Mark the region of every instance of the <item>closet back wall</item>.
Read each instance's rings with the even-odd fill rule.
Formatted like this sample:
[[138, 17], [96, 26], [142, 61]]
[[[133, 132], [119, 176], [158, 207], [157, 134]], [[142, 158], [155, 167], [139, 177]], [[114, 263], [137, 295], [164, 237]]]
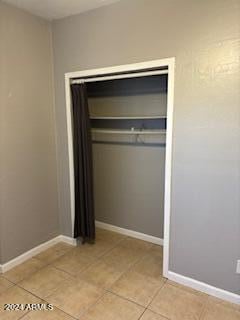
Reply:
[[[93, 144], [94, 174], [95, 200], [95, 206], [96, 220], [150, 235], [163, 239], [164, 203], [165, 161], [165, 135], [151, 136], [147, 138], [143, 136], [138, 137], [147, 143], [143, 146], [135, 142], [136, 136], [130, 135], [124, 136], [116, 134], [94, 134], [93, 138], [112, 143], [110, 144]], [[141, 116], [166, 115], [167, 111], [167, 98], [165, 82], [159, 81], [152, 88], [158, 92], [150, 92], [148, 81], [138, 84], [136, 89], [134, 81], [126, 84], [127, 88], [118, 83], [112, 85], [108, 83], [106, 89], [102, 89], [103, 93], [92, 97], [89, 97], [89, 105], [90, 115], [99, 116]], [[148, 141], [163, 144], [154, 146], [148, 144]], [[114, 121], [121, 129], [121, 121], [115, 120]], [[94, 120], [95, 125], [103, 120]], [[126, 142], [129, 144], [116, 144], [119, 142]], [[106, 127], [107, 120], [103, 122]]]
[[240, 200], [239, 196], [240, 184], [239, 172], [240, 160], [239, 130], [240, 106], [239, 52], [240, 34], [239, 22], [240, 2], [235, 0], [213, 0], [209, 1], [177, 0], [123, 0], [117, 3], [89, 12], [53, 22], [56, 93], [56, 104], [58, 135], [59, 180], [61, 209], [61, 218], [62, 232], [71, 236], [71, 220], [69, 190], [69, 181], [64, 78], [64, 73], [69, 72], [171, 57], [176, 56], [173, 144], [172, 198], [170, 248], [170, 270], [183, 275], [235, 293], [239, 293], [240, 279], [236, 272], [236, 265], [240, 250]]
[[50, 23], [13, 7], [0, 3], [0, 121], [0, 236], [1, 256], [0, 265], [15, 257], [52, 238], [59, 234], [57, 179], [54, 108], [52, 50], [51, 27]]

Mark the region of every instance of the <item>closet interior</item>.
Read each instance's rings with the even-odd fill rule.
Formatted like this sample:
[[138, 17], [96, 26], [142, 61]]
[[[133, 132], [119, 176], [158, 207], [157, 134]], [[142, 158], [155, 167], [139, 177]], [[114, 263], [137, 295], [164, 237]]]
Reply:
[[95, 213], [96, 220], [105, 223], [163, 239], [164, 201], [165, 167], [165, 156], [167, 121], [167, 93], [168, 75], [163, 70], [162, 74], [121, 78], [86, 82], [91, 123], [93, 154], [94, 191]]

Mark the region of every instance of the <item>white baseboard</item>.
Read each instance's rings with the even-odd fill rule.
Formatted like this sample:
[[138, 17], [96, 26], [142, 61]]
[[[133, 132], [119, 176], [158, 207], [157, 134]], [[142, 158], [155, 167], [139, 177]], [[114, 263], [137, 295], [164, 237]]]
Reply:
[[76, 246], [77, 244], [77, 239], [72, 238], [67, 236], [61, 235], [59, 237], [59, 242], [63, 242], [73, 246]]
[[168, 279], [169, 279], [180, 284], [184, 285], [207, 294], [218, 298], [232, 303], [239, 304], [240, 306], [240, 295], [235, 294], [213, 286], [207, 284], [178, 274], [170, 271], [168, 271]]
[[7, 263], [0, 265], [0, 273], [4, 273], [4, 272], [8, 271], [18, 265], [35, 256], [45, 250], [60, 242], [64, 242], [71, 245], [75, 246], [78, 244], [77, 243], [76, 239], [61, 235], [58, 236], [46, 242], [41, 244], [34, 248], [7, 262]]
[[96, 227], [107, 230], [122, 234], [128, 236], [142, 240], [153, 243], [159, 245], [163, 246], [163, 239], [149, 235], [131, 230], [119, 227], [109, 224], [98, 221], [95, 221], [95, 223]]
[[[199, 281], [186, 277], [170, 271], [168, 271], [167, 278], [173, 281], [186, 286], [216, 297], [229, 302], [237, 304], [240, 304], [240, 296], [236, 294], [220, 289]], [[128, 229], [122, 228], [112, 225], [98, 221], [95, 221], [96, 227], [115, 232], [135, 238], [150, 242], [159, 245], [163, 245], [163, 239], [151, 236], [141, 233], [133, 231]]]

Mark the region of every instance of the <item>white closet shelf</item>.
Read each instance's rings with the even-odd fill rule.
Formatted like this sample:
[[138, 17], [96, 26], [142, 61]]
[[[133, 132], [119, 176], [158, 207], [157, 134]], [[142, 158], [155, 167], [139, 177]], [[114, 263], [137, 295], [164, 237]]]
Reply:
[[164, 115], [160, 116], [160, 115], [158, 116], [91, 116], [90, 119], [95, 120], [126, 120], [143, 119], [165, 119], [168, 117]]
[[116, 129], [118, 130], [110, 129], [94, 129], [94, 127], [91, 131], [92, 131], [92, 133], [110, 134], [116, 134], [133, 135], [153, 135], [166, 134], [166, 130], [131, 130], [127, 130], [121, 129], [123, 130]]

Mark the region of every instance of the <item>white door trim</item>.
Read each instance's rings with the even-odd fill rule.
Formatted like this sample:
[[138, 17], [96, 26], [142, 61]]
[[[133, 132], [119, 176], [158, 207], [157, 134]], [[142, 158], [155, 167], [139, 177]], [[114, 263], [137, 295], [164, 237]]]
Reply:
[[170, 226], [171, 200], [171, 182], [172, 160], [172, 146], [173, 124], [174, 91], [174, 80], [175, 58], [157, 60], [125, 65], [115, 66], [97, 69], [66, 73], [65, 78], [66, 106], [67, 127], [68, 143], [69, 170], [70, 188], [71, 209], [72, 229], [72, 233], [73, 235], [74, 223], [74, 211], [75, 205], [74, 192], [74, 170], [73, 147], [72, 117], [71, 104], [71, 97], [70, 88], [71, 80], [79, 78], [90, 77], [94, 76], [95, 77], [103, 75], [105, 76], [116, 73], [137, 71], [142, 72], [145, 70], [167, 67], [168, 69], [168, 89], [167, 122], [166, 148], [165, 181], [165, 194], [164, 217], [164, 246], [163, 269], [163, 275], [168, 279], [169, 265], [169, 248]]

